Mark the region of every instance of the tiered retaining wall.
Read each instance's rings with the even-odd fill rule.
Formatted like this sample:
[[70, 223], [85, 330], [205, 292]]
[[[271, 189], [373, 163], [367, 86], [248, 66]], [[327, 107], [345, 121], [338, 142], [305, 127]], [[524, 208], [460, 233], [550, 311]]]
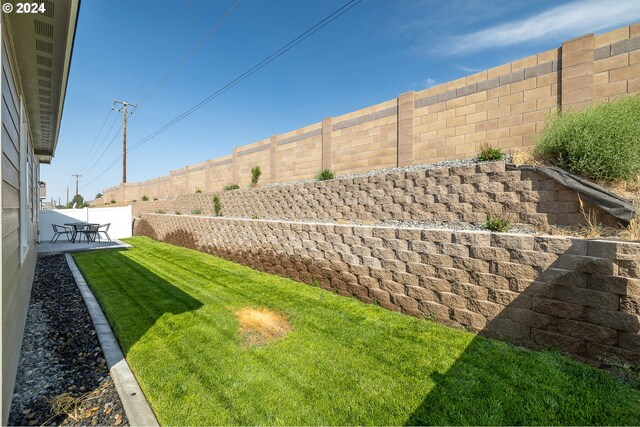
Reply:
[[139, 183], [131, 183], [105, 189], [100, 202], [140, 200], [144, 194], [151, 198], [193, 193], [199, 188], [205, 192], [220, 191], [225, 184], [236, 183], [244, 186], [250, 183], [250, 169], [256, 165], [262, 167], [261, 183], [281, 182], [313, 177], [320, 169], [329, 168], [341, 174], [471, 157], [478, 152], [481, 144], [486, 143], [511, 151], [533, 145], [535, 136], [543, 129], [545, 117], [552, 109], [580, 109], [590, 102], [608, 101], [623, 95], [638, 93], [640, 86], [640, 23], [598, 35], [591, 34], [564, 42], [560, 47], [420, 91], [405, 93], [396, 98], [351, 113], [325, 119], [317, 123], [241, 147], [234, 148], [231, 155], [209, 160], [171, 172], [166, 176]]
[[342, 295], [355, 297], [367, 303], [376, 302], [389, 309], [420, 317], [430, 317], [444, 324], [464, 327], [533, 348], [556, 347], [570, 354], [596, 363], [614, 357], [640, 365], [640, 244], [609, 241], [480, 232], [342, 225], [146, 214], [135, 223], [135, 234], [213, 254], [251, 267], [336, 291]]
[[[481, 224], [487, 219], [487, 213], [500, 213], [511, 214], [511, 221], [539, 226], [554, 225], [576, 225], [584, 221], [576, 191], [568, 189], [561, 184], [533, 171], [506, 170], [503, 161], [474, 165], [382, 174], [355, 178], [219, 192], [224, 216], [299, 219], [357, 220], [364, 221], [405, 220], [459, 222]], [[178, 196], [174, 199], [132, 203], [134, 215], [158, 212], [189, 214], [198, 208], [204, 215], [212, 212], [212, 194], [201, 193]], [[599, 219], [604, 223], [616, 225], [615, 219], [606, 214], [601, 214]]]

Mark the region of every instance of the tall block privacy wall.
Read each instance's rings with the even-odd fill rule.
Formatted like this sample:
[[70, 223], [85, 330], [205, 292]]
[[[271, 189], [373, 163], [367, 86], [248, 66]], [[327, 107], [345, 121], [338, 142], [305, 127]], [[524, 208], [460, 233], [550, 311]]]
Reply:
[[616, 359], [640, 365], [640, 243], [631, 243], [558, 237], [433, 229], [400, 228], [147, 214], [135, 221], [135, 234], [213, 254], [257, 269], [321, 287], [393, 310], [455, 326], [461, 326], [495, 337], [533, 348], [553, 347], [593, 363]]
[[282, 182], [313, 177], [321, 169], [329, 168], [340, 174], [470, 157], [479, 151], [481, 144], [490, 144], [511, 152], [534, 144], [534, 136], [542, 132], [547, 114], [555, 110], [579, 110], [588, 104], [611, 100], [624, 95], [637, 93], [640, 88], [640, 23], [599, 35], [588, 35], [564, 42], [560, 47], [420, 91], [405, 93], [396, 98], [343, 115], [324, 119], [308, 126], [233, 149], [231, 155], [214, 159], [173, 171], [167, 176], [138, 183], [129, 183], [105, 189], [100, 203], [140, 200], [143, 195], [154, 198], [193, 193], [198, 189], [205, 192], [220, 191], [224, 185], [236, 183], [244, 187], [250, 183], [252, 166], [260, 166], [263, 172], [260, 183]]

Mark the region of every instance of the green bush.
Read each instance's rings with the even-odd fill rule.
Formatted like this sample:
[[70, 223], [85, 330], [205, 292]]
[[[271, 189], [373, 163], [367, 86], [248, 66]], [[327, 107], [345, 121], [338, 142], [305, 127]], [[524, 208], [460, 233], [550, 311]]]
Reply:
[[497, 232], [504, 232], [508, 231], [511, 227], [511, 223], [507, 220], [503, 218], [497, 217], [489, 217], [483, 225], [484, 229]]
[[565, 112], [553, 115], [548, 119], [544, 132], [537, 142], [536, 150], [546, 161], [591, 179], [615, 180], [632, 178], [640, 173], [640, 94], [610, 102], [588, 107], [578, 112]]
[[196, 209], [192, 209], [191, 212], [192, 215], [198, 215], [202, 214], [202, 210], [199, 208], [194, 208]]
[[251, 179], [251, 185], [253, 186], [257, 185], [259, 179], [262, 173], [261, 170], [260, 166], [256, 166], [251, 169], [252, 178]]
[[114, 200], [113, 198], [110, 202], [111, 204], [115, 204], [116, 202], [115, 198]]
[[230, 184], [224, 187], [225, 192], [226, 191], [235, 190], [240, 188], [238, 184]]
[[215, 197], [214, 195], [212, 199], [213, 203], [213, 207], [215, 215], [216, 216], [220, 216], [221, 214], [221, 204], [220, 197], [216, 195]]
[[324, 169], [319, 172], [316, 176], [316, 180], [321, 181], [325, 180], [329, 180], [335, 178], [335, 173], [329, 169]]
[[477, 161], [495, 161], [502, 160], [505, 155], [501, 148], [497, 147], [492, 147], [489, 145], [483, 145], [480, 152], [477, 156]]
[[149, 200], [148, 196], [144, 195], [141, 197], [142, 202], [143, 201], [147, 201]]

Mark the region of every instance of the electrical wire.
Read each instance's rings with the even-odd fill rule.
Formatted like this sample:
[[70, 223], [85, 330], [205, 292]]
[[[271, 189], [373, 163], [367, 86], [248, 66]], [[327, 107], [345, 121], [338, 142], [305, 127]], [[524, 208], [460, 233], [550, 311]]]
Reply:
[[[333, 21], [359, 4], [363, 0], [351, 0], [311, 27], [253, 66], [246, 71], [218, 89], [208, 96], [152, 133], [142, 139], [127, 150], [128, 153], [142, 146], [158, 135], [170, 128], [230, 89], [267, 65]], [[111, 169], [123, 157], [120, 155], [103, 171], [86, 185], [89, 185], [96, 181]]]
[[204, 44], [215, 32], [236, 7], [237, 7], [241, 0], [237, 0], [213, 26], [209, 31], [182, 59], [167, 76], [160, 81], [152, 90], [139, 101], [138, 106], [142, 106], [150, 98], [175, 74]]

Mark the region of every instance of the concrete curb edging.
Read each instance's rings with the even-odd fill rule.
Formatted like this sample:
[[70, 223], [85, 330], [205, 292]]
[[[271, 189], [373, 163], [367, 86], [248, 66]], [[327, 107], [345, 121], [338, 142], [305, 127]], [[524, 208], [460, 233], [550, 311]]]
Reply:
[[133, 426], [160, 426], [124, 356], [101, 308], [76, 265], [71, 255], [67, 253], [65, 257], [79, 290], [86, 305], [96, 331], [99, 342], [105, 357], [108, 368], [116, 389], [119, 395], [129, 422]]

